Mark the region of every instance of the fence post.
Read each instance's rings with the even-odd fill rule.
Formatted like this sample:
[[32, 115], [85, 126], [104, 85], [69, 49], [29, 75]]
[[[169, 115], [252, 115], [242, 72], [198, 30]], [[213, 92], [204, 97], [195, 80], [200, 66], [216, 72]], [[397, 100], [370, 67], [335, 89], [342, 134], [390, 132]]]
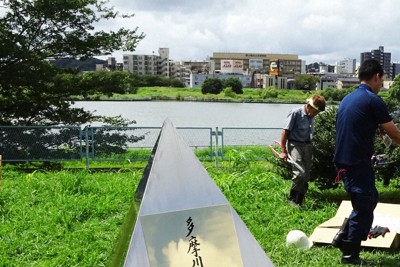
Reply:
[[215, 154], [214, 152], [215, 158], [215, 164], [216, 168], [218, 168], [219, 156], [219, 142], [218, 144], [219, 135], [222, 135], [221, 132], [218, 131], [218, 127], [216, 127], [216, 131], [211, 133], [214, 135], [215, 135]]
[[89, 130], [89, 126], [86, 126], [85, 129], [85, 135], [86, 143], [85, 141], [86, 146], [86, 150], [85, 154], [86, 160], [86, 170], [89, 170], [90, 166], [89, 168], [89, 140], [88, 136], [89, 136], [88, 132]]

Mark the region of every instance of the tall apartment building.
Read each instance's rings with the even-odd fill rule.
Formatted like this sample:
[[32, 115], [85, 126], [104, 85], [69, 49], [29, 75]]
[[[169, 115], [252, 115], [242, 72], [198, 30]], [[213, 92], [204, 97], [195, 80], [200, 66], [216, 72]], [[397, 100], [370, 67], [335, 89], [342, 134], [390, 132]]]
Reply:
[[344, 58], [346, 59], [341, 60], [337, 62], [336, 63], [335, 69], [335, 73], [340, 74], [351, 74], [355, 73], [356, 67], [356, 59]]
[[400, 74], [400, 63], [393, 63], [392, 66], [392, 77], [393, 79], [398, 75]]
[[176, 70], [174, 62], [169, 59], [169, 48], [159, 48], [158, 53], [160, 55], [154, 55], [154, 51], [152, 55], [147, 55], [123, 54], [123, 70], [124, 70], [141, 75], [149, 74], [152, 75], [160, 75], [168, 77], [175, 77]]
[[375, 59], [379, 61], [383, 68], [385, 74], [390, 78], [392, 78], [391, 63], [391, 53], [385, 52], [384, 53], [384, 48], [383, 46], [379, 46], [379, 48], [374, 50], [371, 50], [371, 52], [364, 52], [360, 54], [360, 63], [362, 64], [365, 60], [370, 59]]

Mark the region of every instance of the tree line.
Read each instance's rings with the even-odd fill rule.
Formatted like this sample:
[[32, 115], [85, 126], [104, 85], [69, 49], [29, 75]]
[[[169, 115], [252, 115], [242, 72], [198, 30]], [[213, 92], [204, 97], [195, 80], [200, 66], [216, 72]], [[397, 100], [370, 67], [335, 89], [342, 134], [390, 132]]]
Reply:
[[[110, 55], [114, 50], [134, 51], [138, 43], [145, 37], [144, 33], [139, 33], [137, 26], [129, 29], [123, 28], [108, 32], [95, 29], [95, 25], [118, 19], [127, 19], [132, 18], [134, 14], [122, 14], [109, 5], [109, 1], [97, 0], [65, 1], [59, 1], [55, 4], [46, 1], [14, 0], [2, 1], [3, 12], [0, 21], [0, 125], [79, 125], [101, 119], [89, 112], [73, 107], [66, 99], [72, 95], [82, 95], [98, 93], [103, 93], [108, 85], [98, 87], [84, 88], [80, 86], [73, 86], [77, 78], [82, 85], [92, 78], [91, 75], [74, 77], [64, 71], [57, 68], [52, 63], [55, 59], [62, 58], [86, 59], [101, 55]], [[122, 79], [119, 83], [127, 83], [123, 74], [114, 74]], [[107, 76], [104, 80], [116, 80], [113, 76]], [[122, 90], [113, 85], [110, 90]]]

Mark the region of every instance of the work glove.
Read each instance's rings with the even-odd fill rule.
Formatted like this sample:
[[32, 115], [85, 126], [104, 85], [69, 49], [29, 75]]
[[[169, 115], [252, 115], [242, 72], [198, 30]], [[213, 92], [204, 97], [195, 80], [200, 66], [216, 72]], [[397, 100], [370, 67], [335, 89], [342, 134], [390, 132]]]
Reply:
[[373, 229], [372, 227], [368, 235], [369, 240], [370, 239], [372, 238], [376, 238], [381, 235], [382, 235], [383, 238], [387, 232], [390, 232], [389, 228], [380, 226], [375, 226]]

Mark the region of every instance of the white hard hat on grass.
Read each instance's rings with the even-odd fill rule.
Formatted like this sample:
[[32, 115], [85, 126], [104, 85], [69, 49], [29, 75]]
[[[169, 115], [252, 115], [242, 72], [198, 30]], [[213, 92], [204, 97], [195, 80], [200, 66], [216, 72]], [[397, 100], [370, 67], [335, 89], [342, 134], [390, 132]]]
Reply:
[[313, 244], [313, 242], [307, 237], [305, 233], [299, 230], [292, 230], [287, 234], [286, 241], [286, 246], [294, 246], [297, 248], [306, 249], [310, 248]]

